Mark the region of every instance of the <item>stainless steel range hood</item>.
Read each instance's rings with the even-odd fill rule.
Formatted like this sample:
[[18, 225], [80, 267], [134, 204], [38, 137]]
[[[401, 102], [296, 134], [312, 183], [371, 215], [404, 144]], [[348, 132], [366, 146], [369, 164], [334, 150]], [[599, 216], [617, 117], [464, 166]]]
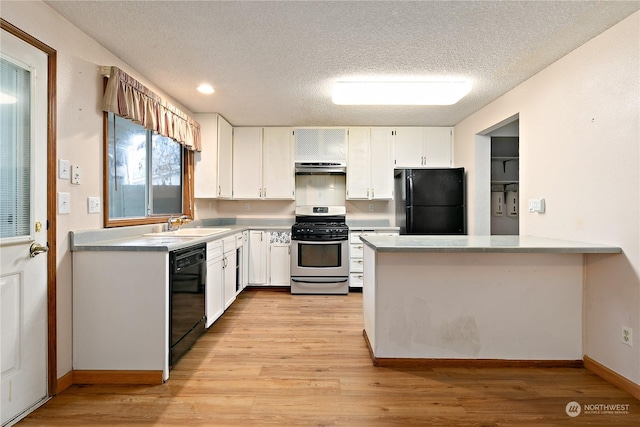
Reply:
[[342, 163], [320, 162], [296, 162], [295, 167], [295, 171], [296, 175], [346, 175], [346, 164]]

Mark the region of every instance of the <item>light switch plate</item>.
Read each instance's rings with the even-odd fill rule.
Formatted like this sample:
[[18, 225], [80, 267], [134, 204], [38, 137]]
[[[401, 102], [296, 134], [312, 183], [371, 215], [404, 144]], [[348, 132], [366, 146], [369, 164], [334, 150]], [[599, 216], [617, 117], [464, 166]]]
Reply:
[[74, 184], [80, 184], [81, 178], [81, 174], [82, 172], [80, 167], [76, 165], [73, 165], [71, 169], [71, 183]]
[[88, 206], [88, 213], [100, 213], [101, 208], [100, 197], [89, 197], [87, 198]]
[[70, 212], [70, 193], [62, 192], [58, 192], [58, 214], [69, 214]]
[[59, 159], [58, 170], [58, 177], [61, 179], [70, 179], [70, 162], [67, 160]]

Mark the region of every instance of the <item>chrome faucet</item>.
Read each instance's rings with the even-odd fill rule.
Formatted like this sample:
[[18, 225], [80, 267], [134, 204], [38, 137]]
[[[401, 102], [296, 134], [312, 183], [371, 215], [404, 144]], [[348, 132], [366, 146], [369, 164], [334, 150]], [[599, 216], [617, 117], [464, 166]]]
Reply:
[[171, 215], [168, 220], [168, 230], [171, 231], [179, 229], [181, 225], [191, 222], [191, 219], [190, 219], [185, 215], [180, 216], [175, 218]]

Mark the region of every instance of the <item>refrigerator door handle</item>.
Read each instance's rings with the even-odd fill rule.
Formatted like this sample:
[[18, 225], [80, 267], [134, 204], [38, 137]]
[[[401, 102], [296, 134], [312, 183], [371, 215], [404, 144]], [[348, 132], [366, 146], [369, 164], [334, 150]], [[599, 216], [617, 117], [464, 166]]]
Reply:
[[412, 206], [407, 206], [406, 209], [406, 215], [407, 219], [406, 226], [406, 234], [413, 234], [414, 228], [414, 218], [413, 220], [414, 214], [414, 210]]
[[411, 206], [413, 205], [412, 201], [413, 189], [413, 177], [411, 173], [409, 172], [406, 177], [408, 190], [406, 193], [406, 206]]

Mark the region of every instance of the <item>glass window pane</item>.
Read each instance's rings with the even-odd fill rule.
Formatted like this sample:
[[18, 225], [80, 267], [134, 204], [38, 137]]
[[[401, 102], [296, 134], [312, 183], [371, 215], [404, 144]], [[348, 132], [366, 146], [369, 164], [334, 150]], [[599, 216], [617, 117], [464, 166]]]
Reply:
[[113, 219], [143, 217], [147, 216], [147, 143], [147, 131], [142, 126], [135, 124], [130, 121], [109, 113], [108, 127], [109, 141], [108, 147], [109, 165], [109, 217]]
[[152, 172], [151, 176], [152, 186], [152, 198], [153, 214], [182, 214], [182, 146], [172, 139], [160, 135], [152, 134]]
[[30, 72], [2, 58], [0, 62], [0, 238], [8, 238], [26, 236], [30, 236], [30, 152], [31, 138], [30, 115]]

